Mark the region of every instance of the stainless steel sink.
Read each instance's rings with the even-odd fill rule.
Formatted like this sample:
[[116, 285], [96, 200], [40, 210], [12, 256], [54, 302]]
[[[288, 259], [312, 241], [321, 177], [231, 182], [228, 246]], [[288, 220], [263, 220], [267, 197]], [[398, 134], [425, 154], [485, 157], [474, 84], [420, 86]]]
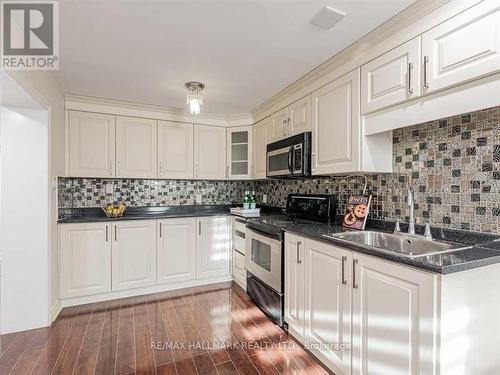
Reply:
[[437, 241], [403, 234], [395, 234], [371, 231], [361, 231], [357, 232], [345, 232], [341, 233], [324, 235], [326, 237], [334, 238], [346, 242], [352, 242], [387, 252], [399, 254], [410, 257], [415, 257], [446, 252], [455, 251], [461, 248], [465, 248], [469, 246], [457, 243]]

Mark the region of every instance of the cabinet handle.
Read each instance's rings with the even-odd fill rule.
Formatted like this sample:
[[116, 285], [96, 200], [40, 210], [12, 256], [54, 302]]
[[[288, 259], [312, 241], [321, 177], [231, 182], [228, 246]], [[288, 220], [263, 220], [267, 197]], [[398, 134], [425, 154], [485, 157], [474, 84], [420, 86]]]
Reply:
[[347, 256], [342, 256], [341, 271], [342, 284], [347, 284], [347, 281], [345, 279], [345, 263], [347, 259]]
[[429, 88], [429, 84], [427, 78], [427, 68], [429, 60], [429, 58], [428, 56], [424, 56], [424, 65], [423, 69], [424, 79], [424, 88]]
[[161, 178], [162, 174], [162, 162], [160, 162], [159, 165], [159, 175]]
[[160, 221], [159, 226], [159, 236], [161, 239], [162, 235], [162, 224]]
[[291, 118], [288, 118], [287, 123], [288, 134], [289, 136], [292, 132], [291, 125]]
[[411, 94], [413, 94], [414, 90], [413, 91], [412, 85], [411, 76], [414, 65], [412, 62], [409, 62], [408, 67], [408, 92]]
[[114, 230], [115, 238], [115, 243], [117, 240], [117, 227], [115, 224]]
[[106, 225], [106, 230], [105, 234], [106, 242], [108, 242], [109, 241], [108, 236], [108, 225]]
[[201, 221], [199, 221], [198, 224], [198, 229], [200, 230], [198, 230], [200, 237], [202, 233], [201, 228]]
[[121, 163], [118, 159], [117, 164], [117, 176], [120, 176], [121, 174]]
[[109, 160], [109, 174], [112, 178], [113, 173], [112, 166], [112, 162], [113, 161]]
[[358, 262], [358, 260], [357, 259], [353, 259], [353, 267], [352, 271], [353, 277], [353, 288], [356, 289], [358, 288], [358, 284], [356, 282], [356, 266]]
[[300, 259], [300, 255], [299, 250], [300, 252], [301, 241], [298, 241], [296, 247], [296, 260], [297, 264], [301, 264], [303, 262]]

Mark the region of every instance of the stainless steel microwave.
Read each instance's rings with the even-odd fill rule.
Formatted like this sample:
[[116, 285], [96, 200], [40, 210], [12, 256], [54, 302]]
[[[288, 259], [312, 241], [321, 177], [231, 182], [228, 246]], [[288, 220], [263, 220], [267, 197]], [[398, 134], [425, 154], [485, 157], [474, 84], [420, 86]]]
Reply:
[[267, 160], [266, 173], [267, 177], [302, 177], [311, 175], [311, 132], [305, 132], [267, 145]]

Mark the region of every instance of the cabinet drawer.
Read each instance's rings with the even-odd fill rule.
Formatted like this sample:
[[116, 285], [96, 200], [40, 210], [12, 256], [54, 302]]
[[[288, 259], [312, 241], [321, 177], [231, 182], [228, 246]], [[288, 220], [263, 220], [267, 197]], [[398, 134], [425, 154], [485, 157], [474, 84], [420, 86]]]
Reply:
[[235, 219], [234, 222], [234, 230], [237, 231], [238, 231], [244, 234], [246, 230], [246, 227], [245, 222], [242, 222], [241, 219]]
[[245, 254], [245, 238], [242, 237], [236, 234], [235, 233], [233, 240], [233, 248], [243, 254]]
[[233, 251], [233, 275], [234, 275], [242, 279], [246, 279], [245, 260], [245, 256], [242, 255], [236, 251]]

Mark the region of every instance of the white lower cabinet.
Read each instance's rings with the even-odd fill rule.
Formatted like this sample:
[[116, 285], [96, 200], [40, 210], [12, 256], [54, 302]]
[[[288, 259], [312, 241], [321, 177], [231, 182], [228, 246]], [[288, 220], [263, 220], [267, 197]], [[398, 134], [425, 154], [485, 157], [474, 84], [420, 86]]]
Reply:
[[230, 218], [224, 217], [208, 217], [197, 219], [197, 227], [198, 227], [196, 247], [196, 274], [198, 279], [221, 276], [230, 276], [230, 226], [229, 222]]
[[285, 237], [285, 319], [291, 333], [337, 375], [366, 375], [433, 374], [436, 366], [436, 317], [437, 312], [436, 295], [437, 276], [432, 274], [321, 242], [307, 239], [287, 233]]
[[305, 283], [304, 294], [305, 304], [305, 330], [304, 335], [311, 351], [333, 370], [337, 374], [350, 374], [351, 352], [350, 348], [352, 313], [351, 275], [352, 253], [347, 250], [315, 241], [306, 240], [304, 253]]
[[404, 266], [365, 255], [355, 253], [354, 260], [358, 262], [353, 269], [355, 273], [353, 289], [353, 374], [374, 375], [382, 375], [435, 374], [435, 315], [437, 311], [435, 299], [436, 276]]
[[111, 225], [104, 223], [90, 223], [86, 224], [67, 224], [62, 226], [60, 232], [60, 288], [61, 298], [67, 298], [79, 296], [83, 296], [111, 291]]
[[171, 219], [159, 220], [157, 231], [158, 235], [157, 258], [157, 283], [160, 284], [191, 280], [196, 279], [196, 264], [194, 260], [196, 256], [196, 238], [195, 234], [196, 228], [196, 218], [181, 218], [179, 219]]
[[304, 311], [305, 307], [304, 292], [305, 283], [304, 266], [301, 261], [304, 257], [304, 238], [287, 233], [285, 240], [285, 265], [284, 269], [285, 277], [285, 297], [284, 320], [288, 323], [289, 331], [299, 339], [304, 336]]
[[113, 223], [112, 269], [112, 290], [121, 290], [133, 288], [150, 286], [156, 284], [156, 221], [152, 220], [146, 220], [142, 221], [132, 221]]
[[[60, 242], [59, 254], [60, 262], [60, 295], [62, 300], [72, 300], [65, 306], [105, 299], [107, 293], [113, 297], [115, 292], [120, 292], [120, 296], [151, 292], [160, 290], [152, 287], [164, 285], [166, 289], [174, 289], [196, 284], [199, 279], [201, 284], [206, 283], [231, 280], [231, 265], [233, 260], [241, 286], [245, 286], [244, 255], [238, 253], [234, 257], [231, 248], [231, 217], [184, 218], [177, 218], [158, 220], [136, 220], [101, 223], [60, 224], [59, 228]], [[135, 288], [150, 288], [134, 291]], [[85, 297], [78, 301], [77, 297]]]

